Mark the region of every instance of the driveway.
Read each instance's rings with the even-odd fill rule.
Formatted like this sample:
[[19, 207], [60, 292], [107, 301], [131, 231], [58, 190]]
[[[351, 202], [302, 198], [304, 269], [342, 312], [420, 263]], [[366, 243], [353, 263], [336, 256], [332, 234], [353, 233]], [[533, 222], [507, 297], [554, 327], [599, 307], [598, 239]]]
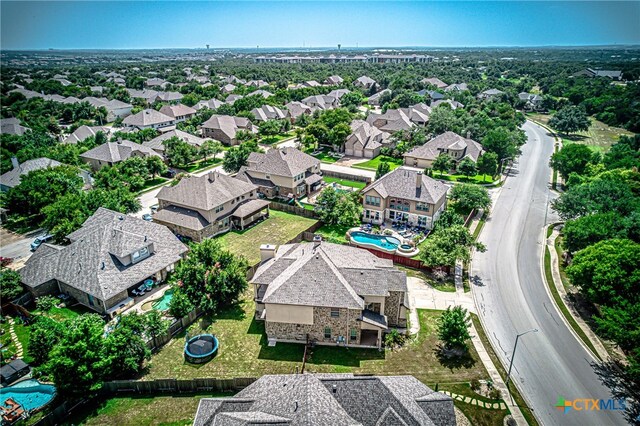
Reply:
[[37, 236], [45, 234], [43, 231], [34, 232], [27, 235], [22, 235], [14, 233], [3, 228], [0, 228], [0, 256], [5, 257], [13, 258], [14, 262], [9, 266], [13, 269], [19, 268], [31, 255], [30, 245]]

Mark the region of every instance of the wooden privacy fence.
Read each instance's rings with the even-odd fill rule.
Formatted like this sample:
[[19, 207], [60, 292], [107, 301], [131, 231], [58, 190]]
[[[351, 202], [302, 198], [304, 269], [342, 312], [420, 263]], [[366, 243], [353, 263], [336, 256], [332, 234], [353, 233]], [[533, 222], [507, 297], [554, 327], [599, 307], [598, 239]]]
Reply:
[[251, 378], [238, 377], [225, 379], [213, 378], [201, 378], [181, 380], [177, 379], [158, 379], [146, 381], [130, 380], [121, 380], [105, 382], [101, 390], [102, 396], [112, 396], [118, 394], [143, 394], [156, 395], [164, 393], [176, 394], [185, 393], [212, 392], [236, 392], [245, 388], [257, 380], [257, 378]]
[[[399, 264], [408, 267], [416, 269], [425, 270], [429, 272], [433, 272], [433, 268], [427, 266], [419, 259], [410, 258], [398, 255], [394, 253], [383, 252], [378, 250], [366, 247], [357, 247], [367, 250], [378, 257], [392, 260], [394, 264]], [[448, 273], [451, 273], [451, 268], [448, 266], [438, 268]], [[356, 246], [350, 243], [349, 245]]]
[[203, 310], [198, 307], [186, 316], [173, 322], [165, 333], [157, 336], [146, 342], [150, 350], [155, 351], [166, 344], [177, 334], [183, 331], [192, 324], [204, 313]]
[[293, 214], [308, 218], [317, 219], [317, 214], [312, 210], [308, 210], [295, 205], [291, 205], [275, 201], [271, 201], [269, 208], [275, 210]]

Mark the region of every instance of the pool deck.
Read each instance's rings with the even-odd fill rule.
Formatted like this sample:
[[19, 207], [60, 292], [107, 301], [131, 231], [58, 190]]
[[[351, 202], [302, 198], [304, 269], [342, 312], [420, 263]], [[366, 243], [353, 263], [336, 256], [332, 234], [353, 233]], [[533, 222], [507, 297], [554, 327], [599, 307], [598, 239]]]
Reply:
[[149, 302], [149, 303], [161, 298], [167, 290], [168, 290], [172, 287], [166, 283], [164, 283], [158, 287], [154, 288], [151, 292], [145, 294], [144, 296], [136, 297], [136, 303], [132, 306], [124, 313], [136, 311], [143, 314], [150, 311], [149, 310], [145, 310], [141, 307]]
[[353, 240], [350, 235], [353, 232], [360, 232], [368, 234], [375, 235], [381, 237], [392, 237], [400, 241], [400, 244], [405, 244], [410, 240], [401, 235], [396, 231], [387, 227], [385, 231], [390, 230], [392, 234], [385, 234], [384, 232], [380, 234], [376, 234], [360, 229], [360, 227], [353, 227], [348, 230], [349, 238], [350, 242], [355, 245], [361, 247], [366, 247], [388, 253], [392, 253], [400, 256], [407, 257], [413, 257], [419, 253], [419, 249], [416, 247], [410, 252], [405, 252], [398, 249], [392, 251], [388, 249], [379, 246], [375, 244], [371, 244], [358, 242]]

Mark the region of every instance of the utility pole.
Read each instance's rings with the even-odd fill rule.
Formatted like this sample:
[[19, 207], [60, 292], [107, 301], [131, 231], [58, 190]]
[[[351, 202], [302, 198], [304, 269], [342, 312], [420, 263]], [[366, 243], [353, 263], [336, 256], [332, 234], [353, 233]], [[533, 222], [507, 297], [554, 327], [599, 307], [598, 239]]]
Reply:
[[510, 376], [517, 347], [519, 337], [532, 332], [537, 332], [540, 330], [536, 329], [532, 329], [516, 335], [516, 337], [514, 347], [512, 354], [508, 372], [507, 377], [506, 384], [508, 390], [508, 385], [510, 380]]

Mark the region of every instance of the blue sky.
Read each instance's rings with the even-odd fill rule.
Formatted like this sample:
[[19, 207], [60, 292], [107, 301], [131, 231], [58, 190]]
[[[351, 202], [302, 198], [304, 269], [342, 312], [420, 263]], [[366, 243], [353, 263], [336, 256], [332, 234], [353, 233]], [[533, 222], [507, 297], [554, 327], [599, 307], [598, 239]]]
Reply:
[[376, 47], [383, 46], [428, 46], [445, 47], [640, 44], [640, 2], [415, 2], [267, 2], [185, 2], [101, 2], [85, 1], [63, 2], [4, 1], [0, 2], [1, 22], [1, 48], [9, 49], [195, 48], [209, 44], [213, 47], [266, 47], [335, 46], [340, 43], [344, 46]]

